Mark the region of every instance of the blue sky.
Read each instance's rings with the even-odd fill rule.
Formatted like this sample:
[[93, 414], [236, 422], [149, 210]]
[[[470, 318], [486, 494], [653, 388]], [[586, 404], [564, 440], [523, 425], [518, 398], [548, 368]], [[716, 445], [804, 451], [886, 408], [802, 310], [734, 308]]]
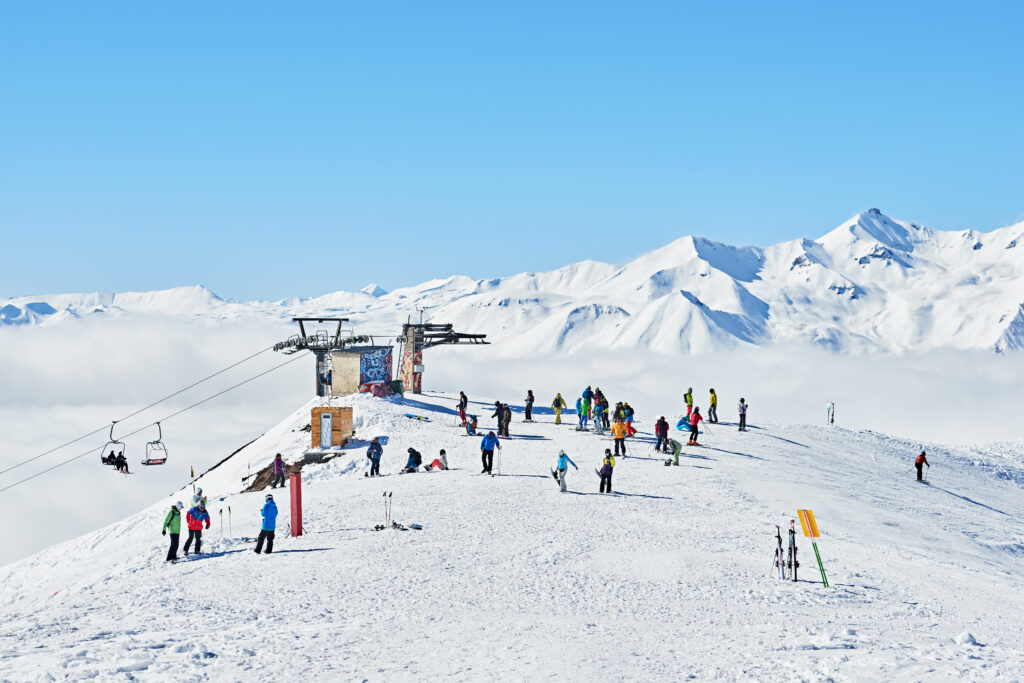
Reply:
[[1024, 60], [1019, 33], [1024, 17], [1021, 3], [530, 3], [233, 3], [5, 3], [0, 9], [0, 296], [91, 290], [142, 290], [200, 283], [229, 298], [280, 298], [359, 288], [371, 280], [390, 288], [456, 273], [484, 277], [547, 269], [585, 258], [621, 262], [690, 232], [737, 244], [764, 244], [823, 233], [854, 213], [875, 206], [892, 215], [938, 227], [990, 229], [1024, 219]]

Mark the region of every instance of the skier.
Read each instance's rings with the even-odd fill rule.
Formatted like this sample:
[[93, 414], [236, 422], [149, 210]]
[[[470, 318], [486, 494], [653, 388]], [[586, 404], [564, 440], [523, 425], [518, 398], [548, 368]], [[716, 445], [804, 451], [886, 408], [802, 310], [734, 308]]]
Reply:
[[371, 467], [368, 476], [372, 477], [380, 475], [379, 468], [383, 450], [378, 437], [375, 437], [371, 442], [366, 453], [366, 457], [371, 461]]
[[492, 430], [482, 439], [480, 447], [481, 451], [483, 468], [481, 474], [486, 473], [490, 474], [493, 464], [493, 453], [495, 448], [501, 449], [500, 442]]
[[633, 408], [627, 402], [623, 402], [623, 408], [624, 420], [627, 431], [627, 436], [634, 436], [638, 431], [632, 427], [634, 412]]
[[532, 410], [535, 399], [532, 390], [528, 390], [528, 392], [525, 401], [525, 413], [524, 420], [528, 422], [532, 422]]
[[558, 456], [557, 472], [560, 485], [560, 489], [562, 493], [566, 492], [566, 477], [568, 464], [571, 464], [574, 468], [578, 470], [577, 466], [567, 455], [562, 449]]
[[612, 476], [615, 463], [615, 459], [611, 453], [610, 449], [606, 448], [604, 457], [602, 462], [602, 466], [599, 472], [600, 476], [600, 486], [599, 493], [612, 493]]
[[183, 550], [183, 554], [187, 556], [193, 540], [195, 541], [195, 547], [194, 554], [201, 554], [202, 531], [204, 523], [207, 530], [210, 528], [210, 517], [206, 510], [205, 499], [189, 510], [186, 516], [186, 520], [189, 531], [189, 536], [185, 543]]
[[716, 424], [718, 423], [717, 410], [718, 399], [714, 388], [710, 388], [710, 394], [708, 414], [708, 422]]
[[567, 405], [559, 392], [557, 393], [551, 405], [555, 415], [555, 424], [561, 424], [561, 414], [563, 409], [567, 407]]
[[474, 415], [469, 415], [465, 426], [467, 435], [473, 436], [477, 434], [476, 430], [477, 426], [477, 417]]
[[461, 425], [465, 426], [467, 422], [466, 419], [466, 410], [468, 406], [468, 398], [464, 392], [465, 391], [460, 391], [460, 397], [458, 405], [459, 415], [461, 421]]
[[923, 449], [922, 451], [915, 461], [915, 465], [917, 473], [917, 481], [922, 481], [923, 466], [928, 466], [930, 470], [930, 465], [927, 460], [925, 451]]
[[271, 494], [267, 494], [265, 498], [265, 503], [261, 512], [263, 521], [254, 552], [259, 555], [262, 551], [264, 542], [266, 542], [266, 554], [272, 553], [276, 526], [276, 519], [278, 512], [276, 505]]
[[205, 506], [208, 501], [207, 496], [204, 495], [202, 488], [197, 488], [192, 499], [192, 508], [198, 507], [201, 503], [205, 509]]
[[408, 473], [416, 472], [422, 463], [422, 457], [420, 453], [413, 448], [408, 448], [409, 457], [403, 472]]
[[595, 401], [593, 409], [594, 423], [597, 435], [603, 435], [605, 429], [604, 422], [606, 420], [605, 405], [603, 401]]
[[177, 552], [179, 541], [181, 522], [181, 510], [184, 508], [182, 502], [178, 501], [173, 505], [165, 518], [162, 529], [162, 535], [166, 535], [170, 530], [170, 546], [167, 554], [166, 561], [174, 561], [178, 559]]
[[285, 464], [281, 454], [277, 453], [273, 462], [273, 468], [274, 478], [271, 485], [272, 488], [284, 487], [285, 475]]
[[624, 419], [624, 410], [622, 402], [618, 402], [612, 414], [612, 419], [615, 421], [620, 421]]
[[699, 407], [694, 407], [689, 421], [690, 423], [690, 439], [687, 445], [697, 446], [701, 445], [697, 441], [699, 432], [698, 427], [699, 422], [703, 420], [703, 418], [700, 413]]
[[591, 413], [592, 401], [594, 393], [589, 384], [583, 392], [581, 396], [583, 400], [583, 409], [589, 419]]
[[503, 425], [503, 436], [510, 437], [509, 431], [509, 427], [511, 423], [512, 419], [512, 410], [508, 404], [503, 404], [503, 416], [504, 420]]
[[684, 400], [687, 408], [687, 412], [686, 417], [689, 418], [692, 413], [693, 405], [692, 387], [690, 387], [684, 395]]
[[668, 453], [668, 436], [669, 426], [664, 416], [661, 416], [655, 425], [655, 434], [657, 438], [655, 449]]
[[620, 420], [616, 420], [611, 429], [614, 440], [615, 454], [619, 456], [621, 448], [621, 454], [624, 458], [626, 455], [625, 439], [627, 434], [627, 426]]
[[682, 444], [674, 439], [668, 439], [668, 445], [671, 449], [672, 455], [672, 463], [675, 467], [679, 465], [679, 456], [682, 449]]
[[740, 398], [738, 406], [739, 418], [739, 431], [747, 431], [746, 426], [746, 419], [748, 404], [746, 403], [744, 398]]

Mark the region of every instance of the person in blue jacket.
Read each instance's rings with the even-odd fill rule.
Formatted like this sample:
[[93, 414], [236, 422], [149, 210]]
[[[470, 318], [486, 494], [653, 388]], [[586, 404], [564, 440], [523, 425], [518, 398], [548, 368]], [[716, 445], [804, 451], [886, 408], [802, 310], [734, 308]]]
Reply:
[[266, 542], [266, 554], [272, 553], [276, 526], [276, 520], [278, 512], [272, 495], [268, 494], [265, 499], [265, 503], [262, 509], [262, 517], [263, 519], [260, 533], [257, 540], [257, 544], [254, 552], [258, 554], [262, 552], [264, 542]]
[[403, 472], [408, 473], [417, 472], [422, 463], [422, 456], [418, 451], [411, 447], [407, 449], [409, 456]]
[[367, 457], [371, 462], [371, 468], [368, 474], [371, 477], [380, 475], [379, 469], [380, 465], [380, 460], [382, 456], [383, 450], [378, 438], [376, 436], [369, 446], [366, 453]]
[[596, 402], [593, 408], [594, 423], [597, 435], [603, 435], [604, 431], [604, 426], [603, 422], [605, 415], [605, 408], [603, 402]]
[[562, 493], [566, 492], [566, 477], [568, 464], [571, 464], [574, 468], [578, 470], [577, 466], [563, 450], [559, 452], [557, 468], [557, 472], [560, 485], [560, 489]]
[[481, 450], [483, 468], [481, 474], [486, 473], [492, 473], [494, 448], [501, 449], [500, 441], [492, 430], [482, 439], [480, 448]]

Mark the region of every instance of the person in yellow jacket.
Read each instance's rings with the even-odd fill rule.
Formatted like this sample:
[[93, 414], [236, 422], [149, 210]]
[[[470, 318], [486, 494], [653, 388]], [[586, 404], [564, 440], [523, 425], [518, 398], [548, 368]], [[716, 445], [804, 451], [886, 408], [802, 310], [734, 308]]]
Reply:
[[717, 408], [718, 399], [714, 388], [710, 388], [710, 395], [708, 415], [708, 422], [716, 424], [718, 423]]
[[611, 428], [611, 431], [614, 439], [615, 447], [615, 456], [620, 454], [624, 457], [626, 457], [625, 439], [628, 433], [626, 424], [622, 420], [617, 419]]
[[612, 493], [612, 476], [615, 465], [615, 459], [612, 455], [610, 449], [605, 449], [605, 452], [601, 469], [597, 472], [600, 476], [600, 486], [599, 493]]
[[561, 424], [561, 412], [567, 405], [559, 392], [557, 393], [551, 405], [555, 414], [555, 424]]
[[687, 389], [687, 391], [684, 395], [684, 399], [686, 406], [686, 414], [687, 418], [691, 417], [693, 405], [692, 387]]

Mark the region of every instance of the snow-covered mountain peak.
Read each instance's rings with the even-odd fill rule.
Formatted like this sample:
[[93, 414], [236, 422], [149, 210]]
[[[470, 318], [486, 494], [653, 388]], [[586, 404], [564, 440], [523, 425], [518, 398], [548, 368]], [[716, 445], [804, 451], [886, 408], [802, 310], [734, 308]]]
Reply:
[[359, 291], [375, 298], [379, 298], [389, 293], [384, 289], [375, 283], [370, 283]]
[[914, 224], [895, 220], [887, 216], [875, 207], [854, 216], [818, 240], [830, 250], [850, 249], [860, 242], [873, 243], [889, 249], [910, 253], [914, 250], [915, 245], [931, 237], [932, 231]]

